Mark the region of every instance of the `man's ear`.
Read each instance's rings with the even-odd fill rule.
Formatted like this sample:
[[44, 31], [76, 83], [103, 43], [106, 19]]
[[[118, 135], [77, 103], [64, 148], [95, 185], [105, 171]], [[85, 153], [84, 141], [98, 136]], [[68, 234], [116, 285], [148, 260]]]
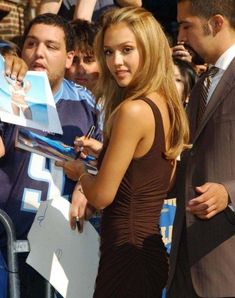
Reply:
[[213, 35], [215, 35], [219, 32], [220, 32], [223, 26], [224, 22], [225, 21], [223, 16], [219, 14], [215, 15], [209, 20], [209, 23], [212, 29]]
[[66, 69], [69, 69], [71, 67], [75, 53], [75, 51], [71, 51], [67, 52], [66, 67]]

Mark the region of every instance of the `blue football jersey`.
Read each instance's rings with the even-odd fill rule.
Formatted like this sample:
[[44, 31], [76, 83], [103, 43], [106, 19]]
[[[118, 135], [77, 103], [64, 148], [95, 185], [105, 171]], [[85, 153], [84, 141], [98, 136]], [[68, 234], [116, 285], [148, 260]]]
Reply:
[[[11, 218], [16, 228], [17, 239], [25, 239], [34, 219], [37, 210], [41, 201], [54, 198], [61, 195], [69, 199], [72, 193], [75, 183], [67, 178], [63, 173], [62, 169], [55, 166], [54, 161], [46, 158], [37, 154], [28, 152], [21, 149], [15, 148], [15, 142], [16, 132], [18, 127], [7, 123], [3, 128], [2, 134], [6, 150], [5, 156], [0, 159], [0, 208], [4, 210]], [[98, 126], [98, 112], [96, 108], [94, 98], [90, 92], [85, 88], [67, 80], [63, 80], [60, 89], [54, 96], [55, 102], [63, 131], [63, 135], [43, 133], [44, 135], [52, 139], [60, 141], [68, 145], [73, 146], [75, 137], [85, 135], [91, 125], [96, 125], [96, 130], [93, 137], [101, 141], [101, 132]], [[4, 245], [5, 231], [0, 226], [0, 233], [1, 245]]]

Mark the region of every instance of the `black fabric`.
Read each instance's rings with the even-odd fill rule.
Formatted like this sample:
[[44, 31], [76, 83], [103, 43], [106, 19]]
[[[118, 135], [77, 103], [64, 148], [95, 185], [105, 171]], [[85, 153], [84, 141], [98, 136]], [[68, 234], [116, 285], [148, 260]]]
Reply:
[[169, 35], [174, 35], [176, 34], [175, 30], [177, 25], [176, 21], [177, 17], [177, 0], [143, 0], [142, 3], [143, 3], [142, 7], [143, 7], [151, 12], [154, 16], [161, 24], [165, 30]]

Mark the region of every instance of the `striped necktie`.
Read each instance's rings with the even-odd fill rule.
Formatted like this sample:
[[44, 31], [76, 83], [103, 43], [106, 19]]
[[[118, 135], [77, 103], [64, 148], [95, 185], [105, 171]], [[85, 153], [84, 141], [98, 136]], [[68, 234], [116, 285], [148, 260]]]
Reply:
[[199, 105], [197, 117], [197, 126], [198, 126], [206, 109], [208, 93], [212, 82], [213, 77], [216, 75], [219, 70], [219, 68], [212, 66], [207, 72], [203, 81], [201, 85], [201, 92], [199, 100]]

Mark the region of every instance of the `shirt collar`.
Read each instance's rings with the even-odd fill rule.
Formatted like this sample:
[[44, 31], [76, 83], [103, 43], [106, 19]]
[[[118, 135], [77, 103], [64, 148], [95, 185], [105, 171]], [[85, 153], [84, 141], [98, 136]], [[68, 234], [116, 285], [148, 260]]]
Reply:
[[63, 92], [63, 81], [62, 81], [59, 89], [54, 95], [53, 93], [55, 103], [56, 103], [61, 99]]
[[221, 69], [226, 70], [233, 59], [234, 59], [235, 55], [235, 44], [233, 45], [224, 52], [217, 61], [216, 60], [215, 66]]

